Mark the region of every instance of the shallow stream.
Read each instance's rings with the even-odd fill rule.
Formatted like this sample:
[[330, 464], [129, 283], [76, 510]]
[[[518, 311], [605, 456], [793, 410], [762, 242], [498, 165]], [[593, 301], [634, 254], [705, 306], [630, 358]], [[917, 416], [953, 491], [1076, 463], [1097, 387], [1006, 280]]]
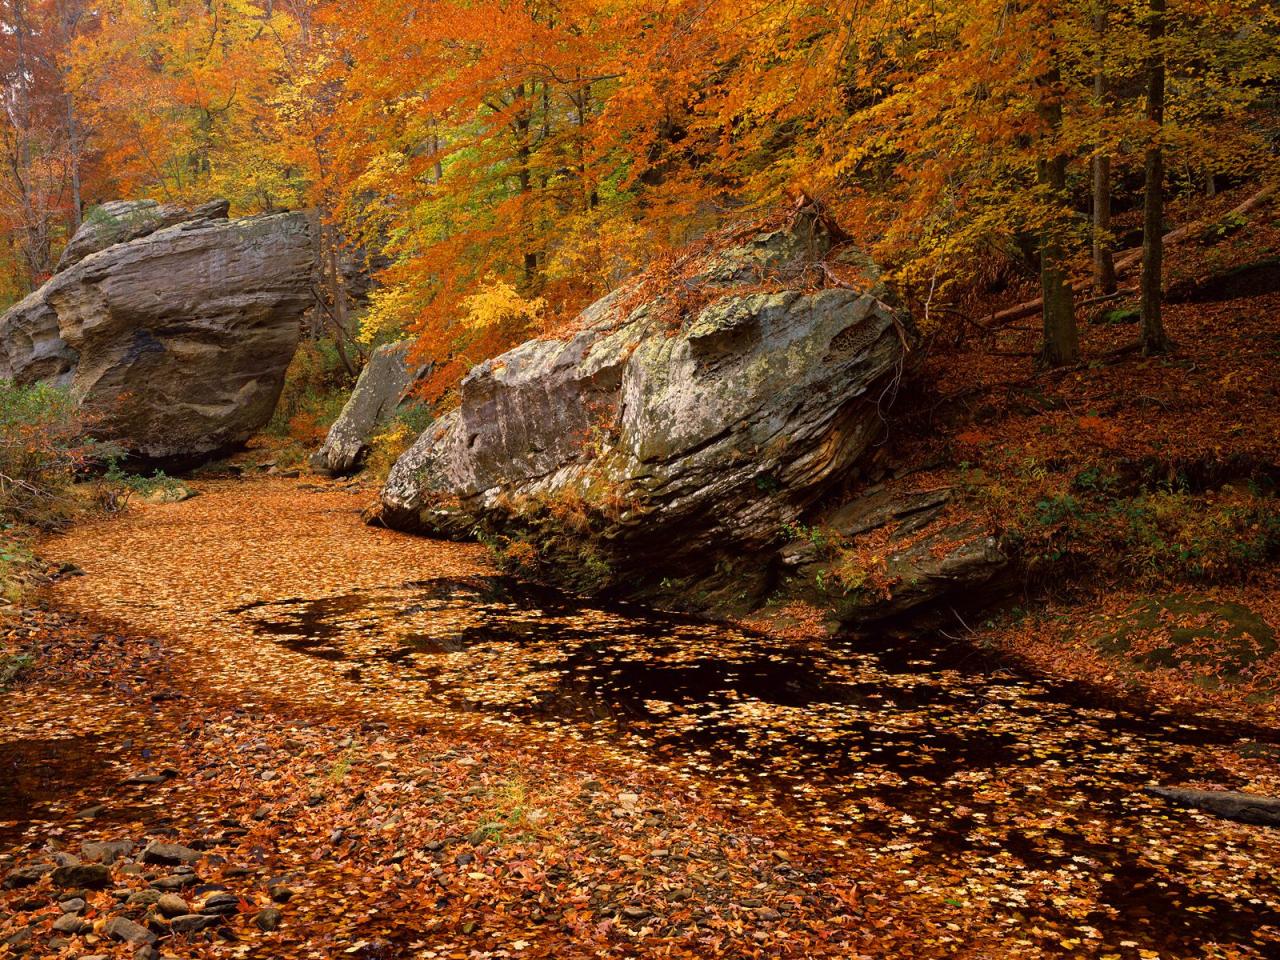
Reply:
[[1228, 827], [1142, 794], [1143, 785], [1196, 782], [1238, 787], [1214, 760], [1234, 754], [1280, 757], [1276, 733], [1182, 720], [1139, 704], [1110, 704], [1078, 685], [1046, 683], [964, 642], [916, 637], [794, 643], [727, 626], [618, 606], [592, 605], [500, 577], [433, 580], [347, 595], [257, 603], [227, 611], [248, 629], [289, 649], [328, 661], [352, 680], [393, 680], [451, 710], [482, 712], [591, 739], [603, 739], [736, 791], [743, 801], [767, 798], [803, 828], [827, 832], [834, 844], [870, 846], [886, 868], [944, 890], [953, 903], [1001, 912], [1014, 929], [1039, 915], [1075, 926], [1082, 947], [1105, 943], [1195, 957], [1207, 942], [1280, 952], [1280, 866], [1250, 857], [1251, 827]]

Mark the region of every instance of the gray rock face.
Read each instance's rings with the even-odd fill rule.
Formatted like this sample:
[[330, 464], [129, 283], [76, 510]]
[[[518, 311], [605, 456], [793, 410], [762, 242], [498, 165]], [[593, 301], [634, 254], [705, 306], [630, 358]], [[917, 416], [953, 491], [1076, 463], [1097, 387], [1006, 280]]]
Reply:
[[[949, 520], [944, 514], [953, 494], [947, 488], [899, 493], [877, 487], [821, 517], [817, 525], [821, 537], [800, 539], [784, 546], [778, 555], [782, 568], [794, 575], [804, 599], [829, 609], [835, 618], [854, 627], [903, 615], [945, 601], [963, 603], [1001, 589], [1013, 567], [999, 539], [969, 520]], [[839, 544], [856, 545], [858, 537], [891, 525], [893, 529], [885, 545], [884, 579], [888, 585], [883, 593], [842, 589], [840, 582]]]
[[300, 319], [313, 302], [314, 240], [306, 214], [288, 213], [230, 221], [187, 213], [188, 220], [88, 254], [0, 318], [0, 339], [15, 377], [20, 366], [26, 379], [50, 379], [36, 374], [35, 351], [16, 351], [8, 344], [24, 342], [20, 330], [39, 326], [47, 342], [52, 317], [65, 353], [46, 345], [45, 357], [60, 356], [53, 379], [70, 377], [71, 394], [89, 415], [91, 431], [101, 439], [116, 441], [135, 455], [150, 460], [201, 459], [242, 443], [269, 421], [298, 341]]
[[79, 355], [60, 337], [57, 316], [45, 301], [42, 289], [31, 294], [9, 309], [0, 320], [0, 378], [9, 379], [24, 386], [43, 381], [65, 389], [71, 385]]
[[1241, 792], [1218, 790], [1203, 790], [1169, 787], [1148, 787], [1146, 792], [1185, 807], [1204, 811], [1223, 818], [1247, 824], [1276, 827], [1280, 827], [1280, 798]]
[[55, 272], [63, 272], [89, 256], [116, 244], [138, 239], [165, 228], [189, 221], [226, 219], [229, 211], [229, 201], [215, 200], [193, 209], [171, 204], [161, 204], [154, 200], [119, 200], [106, 202], [91, 211], [64, 250]]
[[480, 520], [503, 532], [538, 527], [554, 542], [557, 529], [589, 542], [605, 581], [661, 576], [674, 570], [703, 570], [725, 554], [766, 546], [861, 456], [880, 429], [887, 388], [904, 359], [904, 326], [891, 309], [874, 297], [843, 288], [812, 289], [803, 279], [828, 245], [812, 222], [750, 239], [703, 262], [685, 288], [698, 291], [705, 305], [677, 325], [665, 316], [666, 293], [633, 305], [633, 289], [626, 288], [587, 309], [570, 340], [533, 340], [475, 368], [462, 383], [460, 408], [428, 429], [395, 466], [382, 493], [382, 521], [402, 529], [451, 534]]
[[323, 445], [311, 458], [312, 468], [319, 472], [337, 475], [352, 473], [359, 469], [368, 453], [371, 439], [378, 428], [394, 416], [408, 389], [421, 376], [421, 370], [410, 367], [407, 357], [408, 341], [380, 346], [373, 353], [361, 374], [350, 398], [330, 430]]

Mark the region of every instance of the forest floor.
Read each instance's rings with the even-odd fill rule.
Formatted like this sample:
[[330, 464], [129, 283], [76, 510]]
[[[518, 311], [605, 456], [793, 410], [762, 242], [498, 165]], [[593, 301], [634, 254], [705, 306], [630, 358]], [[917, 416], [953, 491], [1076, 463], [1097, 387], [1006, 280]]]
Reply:
[[361, 523], [370, 492], [301, 478], [205, 481], [186, 503], [134, 506], [118, 518], [83, 524], [44, 545], [47, 558], [76, 567], [5, 628], [6, 646], [31, 651], [34, 663], [0, 699], [0, 957], [154, 955], [177, 957], [956, 957], [1263, 958], [1280, 951], [1280, 835], [1174, 808], [1141, 792], [1150, 783], [1194, 783], [1277, 792], [1275, 730], [1183, 717], [1025, 673], [970, 646], [926, 639], [838, 644], [572, 601], [495, 576], [481, 548], [411, 538]]
[[[1049, 371], [1035, 368], [1041, 320], [1038, 314], [994, 324], [992, 312], [1036, 295], [1034, 280], [993, 277], [990, 292], [963, 305], [968, 320], [951, 317], [924, 340], [869, 479], [898, 494], [949, 487], [954, 500], [932, 523], [899, 540], [890, 529], [839, 548], [840, 563], [873, 584], [888, 555], [956, 526], [971, 525], [998, 538], [1019, 560], [1004, 605], [980, 598], [944, 627], [1032, 662], [1037, 668], [1130, 695], [1245, 722], [1280, 726], [1280, 435], [1280, 197], [1274, 196], [1242, 218], [1228, 213], [1258, 187], [1249, 184], [1212, 199], [1184, 198], [1169, 212], [1172, 223], [1205, 225], [1167, 251], [1165, 325], [1176, 346], [1169, 354], [1147, 357], [1139, 352], [1136, 293], [1080, 310], [1081, 362]], [[866, 476], [845, 495], [849, 499], [866, 489]]]

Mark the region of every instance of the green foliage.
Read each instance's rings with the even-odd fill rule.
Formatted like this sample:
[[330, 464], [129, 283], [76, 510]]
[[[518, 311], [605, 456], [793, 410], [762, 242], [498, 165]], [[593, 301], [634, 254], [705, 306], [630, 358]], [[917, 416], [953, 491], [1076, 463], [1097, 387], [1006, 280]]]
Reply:
[[167, 475], [161, 470], [157, 470], [150, 476], [128, 473], [121, 467], [119, 458], [112, 457], [109, 462], [108, 468], [102, 478], [104, 482], [129, 492], [147, 496], [158, 491], [174, 491], [182, 487], [181, 482]]
[[1233, 212], [1210, 224], [1201, 231], [1199, 238], [1202, 243], [1208, 245], [1216, 243], [1244, 229], [1248, 224], [1248, 218], [1242, 214]]
[[26, 573], [35, 566], [36, 559], [27, 538], [18, 530], [6, 524], [6, 528], [0, 534], [0, 596], [7, 603], [18, 603], [22, 598], [27, 588]]
[[1138, 323], [1142, 317], [1139, 307], [1127, 305], [1102, 313], [1098, 319], [1099, 323], [1107, 325], [1125, 325]]
[[56, 526], [68, 520], [74, 511], [74, 501], [68, 496], [70, 486], [77, 474], [96, 460], [101, 450], [83, 436], [81, 419], [73, 401], [65, 391], [41, 384], [26, 387], [0, 380], [0, 516], [9, 521], [45, 528]]
[[1280, 515], [1273, 496], [1259, 489], [1237, 490], [1200, 494], [1176, 486], [1144, 487], [1126, 492], [1116, 478], [1097, 468], [1089, 468], [1074, 476], [1068, 489], [1056, 489], [1026, 500], [1029, 490], [992, 485], [982, 492], [1009, 529], [1007, 541], [1018, 544], [1031, 563], [1091, 565], [1096, 571], [1110, 570], [1144, 582], [1231, 582], [1245, 577], [1256, 567], [1280, 556]]
[[34, 665], [35, 657], [31, 654], [23, 652], [19, 653], [0, 653], [0, 691], [9, 687]]
[[334, 343], [329, 339], [306, 341], [300, 346], [289, 367], [284, 388], [267, 432], [276, 437], [291, 439], [309, 447], [321, 441], [347, 401], [352, 383]]

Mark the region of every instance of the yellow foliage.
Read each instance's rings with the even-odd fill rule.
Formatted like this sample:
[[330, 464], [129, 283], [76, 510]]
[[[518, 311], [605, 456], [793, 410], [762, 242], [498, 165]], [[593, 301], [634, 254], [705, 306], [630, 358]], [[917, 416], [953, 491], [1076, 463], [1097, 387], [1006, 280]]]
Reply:
[[372, 345], [381, 333], [402, 333], [406, 321], [413, 316], [413, 299], [407, 287], [399, 283], [374, 289], [370, 297], [370, 305], [360, 321], [357, 339], [367, 345]]
[[414, 431], [402, 421], [394, 421], [388, 427], [374, 435], [371, 441], [371, 450], [365, 467], [372, 475], [380, 480], [385, 478], [394, 464], [409, 448], [417, 437]]
[[512, 284], [490, 273], [477, 292], [463, 299], [461, 305], [464, 311], [461, 319], [464, 326], [473, 331], [479, 331], [502, 325], [532, 326], [540, 322], [546, 306], [546, 300], [540, 297], [529, 299], [523, 298]]

